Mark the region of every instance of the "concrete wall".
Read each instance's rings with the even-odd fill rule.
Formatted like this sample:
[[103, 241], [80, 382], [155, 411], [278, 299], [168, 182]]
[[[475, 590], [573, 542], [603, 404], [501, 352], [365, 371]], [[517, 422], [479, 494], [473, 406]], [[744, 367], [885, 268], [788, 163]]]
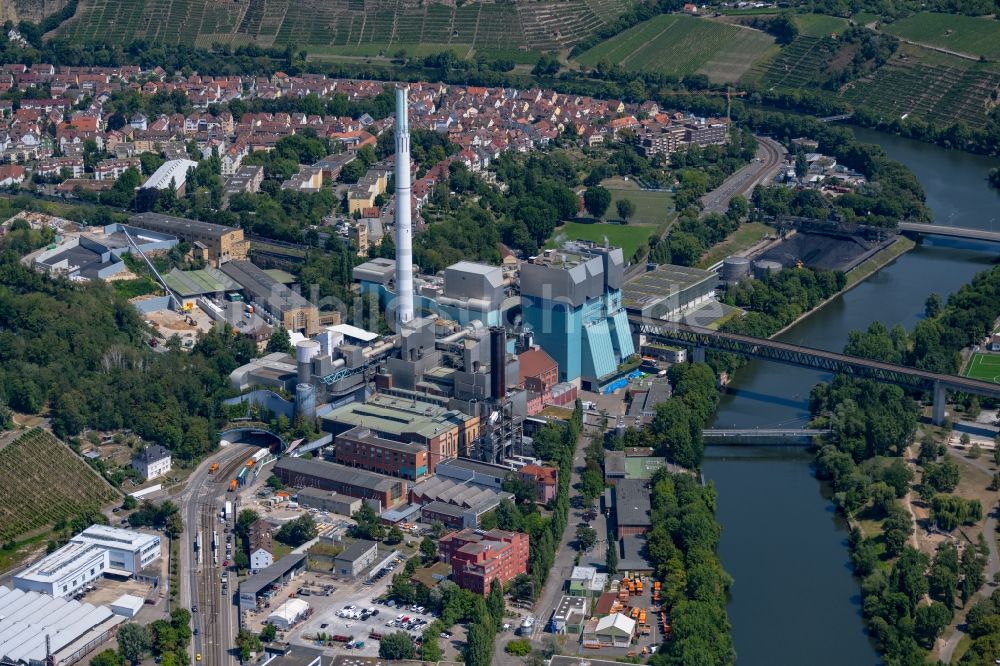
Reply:
[[133, 305], [140, 314], [146, 314], [158, 310], [170, 308], [171, 296], [159, 296], [161, 297], [156, 297], [134, 302]]
[[258, 389], [224, 401], [225, 405], [247, 404], [257, 404], [273, 412], [277, 415], [283, 415], [290, 419], [294, 418], [294, 404], [284, 399], [276, 393], [265, 389]]

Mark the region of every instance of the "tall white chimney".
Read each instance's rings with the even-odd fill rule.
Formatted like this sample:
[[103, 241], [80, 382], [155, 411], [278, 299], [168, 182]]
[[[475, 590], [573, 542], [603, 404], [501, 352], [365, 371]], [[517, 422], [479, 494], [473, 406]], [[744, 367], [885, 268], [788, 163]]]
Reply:
[[396, 119], [395, 130], [396, 152], [395, 170], [396, 198], [396, 285], [397, 297], [396, 318], [399, 328], [413, 319], [412, 233], [411, 208], [410, 139], [408, 117], [408, 86], [398, 86], [396, 90]]

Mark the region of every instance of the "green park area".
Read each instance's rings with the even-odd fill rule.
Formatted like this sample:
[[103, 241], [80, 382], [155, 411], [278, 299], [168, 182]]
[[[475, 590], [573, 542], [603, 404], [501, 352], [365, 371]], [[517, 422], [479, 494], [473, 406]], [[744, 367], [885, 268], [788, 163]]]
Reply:
[[974, 379], [996, 383], [1000, 383], [1000, 355], [987, 353], [974, 353], [971, 358], [968, 365], [965, 369], [964, 376]]
[[703, 18], [672, 14], [658, 16], [643, 22], [599, 44], [579, 55], [577, 59], [582, 65], [595, 66], [599, 63], [616, 64], [630, 71], [645, 71], [676, 75], [704, 74], [714, 81], [736, 81], [759, 59], [777, 50], [772, 37], [763, 32]]
[[883, 24], [882, 30], [898, 37], [974, 56], [982, 56], [991, 60], [1000, 59], [1000, 22], [992, 18], [983, 18], [927, 12], [922, 12], [892, 23]]

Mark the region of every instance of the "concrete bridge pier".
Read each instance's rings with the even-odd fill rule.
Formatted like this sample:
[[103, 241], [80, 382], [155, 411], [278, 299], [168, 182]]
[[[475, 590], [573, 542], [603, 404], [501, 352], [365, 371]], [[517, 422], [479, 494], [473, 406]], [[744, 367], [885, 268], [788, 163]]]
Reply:
[[705, 363], [706, 348], [702, 346], [697, 346], [692, 349], [691, 360], [692, 363]]
[[946, 389], [940, 381], [935, 381], [933, 392], [933, 403], [932, 420], [933, 424], [940, 426], [944, 423], [946, 407]]

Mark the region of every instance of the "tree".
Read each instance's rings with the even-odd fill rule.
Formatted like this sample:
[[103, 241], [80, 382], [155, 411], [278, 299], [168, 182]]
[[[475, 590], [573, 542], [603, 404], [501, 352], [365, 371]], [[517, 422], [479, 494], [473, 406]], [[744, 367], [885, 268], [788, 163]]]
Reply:
[[935, 293], [931, 293], [927, 298], [925, 302], [925, 317], [929, 319], [936, 317], [941, 313], [942, 307], [942, 300], [939, 294]]
[[138, 502], [134, 496], [128, 495], [123, 500], [122, 508], [125, 510], [133, 510], [138, 506]]
[[304, 514], [298, 518], [283, 525], [275, 536], [276, 539], [281, 542], [293, 547], [298, 547], [317, 536], [318, 530], [312, 516], [308, 514]]
[[529, 640], [521, 638], [523, 639], [515, 639], [508, 642], [503, 650], [509, 654], [521, 657], [527, 656], [532, 650], [531, 642]]
[[493, 621], [494, 627], [499, 627], [502, 625], [506, 606], [503, 590], [503, 586], [499, 579], [494, 579], [490, 587], [490, 591], [486, 599], [486, 603], [489, 614]]
[[284, 327], [279, 325], [273, 331], [267, 345], [267, 352], [274, 352], [291, 353], [291, 347], [290, 336], [288, 332]]
[[982, 450], [978, 442], [972, 445], [969, 452], [969, 457], [973, 459], [979, 459], [982, 455]]
[[576, 532], [576, 540], [580, 551], [586, 551], [593, 547], [597, 540], [597, 533], [593, 528], [587, 525], [578, 525]]
[[236, 638], [236, 645], [240, 656], [240, 660], [245, 662], [250, 659], [252, 653], [259, 653], [262, 649], [262, 645], [260, 637], [256, 634], [246, 629], [240, 629]]
[[175, 539], [183, 533], [183, 522], [179, 511], [171, 514], [167, 520], [165, 531], [168, 537], [172, 539]]
[[422, 637], [422, 641], [420, 649], [420, 657], [423, 661], [436, 662], [443, 660], [444, 654], [438, 642], [440, 632], [436, 622], [423, 631]]
[[971, 436], [967, 433], [963, 433], [960, 437], [960, 443], [963, 447], [968, 446], [971, 442]]
[[921, 605], [916, 608], [914, 623], [914, 636], [921, 645], [928, 649], [932, 647], [935, 640], [951, 621], [953, 613], [950, 609], [940, 602], [932, 602], [929, 606]]
[[249, 527], [260, 518], [258, 513], [251, 509], [244, 509], [239, 512], [234, 530], [242, 539], [247, 539], [249, 535]]
[[118, 629], [117, 638], [120, 653], [123, 659], [134, 665], [139, 663], [151, 648], [152, 644], [150, 633], [146, 626], [133, 623], [127, 623]]
[[429, 537], [424, 537], [420, 544], [420, 552], [423, 559], [427, 562], [434, 560], [437, 555], [437, 542]]
[[411, 636], [405, 632], [398, 631], [382, 637], [379, 647], [379, 657], [386, 659], [393, 659], [397, 660], [408, 659], [412, 659], [416, 657], [416, 650], [414, 642]]
[[950, 492], [957, 487], [960, 477], [960, 470], [956, 462], [946, 459], [939, 463], [927, 463], [924, 468], [923, 482], [937, 492]]
[[636, 205], [629, 199], [623, 199], [618, 200], [616, 203], [616, 209], [619, 216], [626, 224], [630, 218], [633, 217], [636, 211]]
[[611, 203], [611, 195], [610, 191], [601, 186], [588, 187], [584, 194], [584, 204], [587, 211], [594, 217], [600, 219], [604, 215]]
[[91, 666], [121, 666], [122, 662], [121, 656], [112, 649], [106, 649], [91, 658], [90, 663]]
[[398, 526], [394, 525], [389, 529], [385, 539], [385, 543], [390, 545], [399, 543], [404, 539], [404, 535], [401, 529]]
[[482, 621], [477, 621], [469, 628], [464, 655], [465, 666], [490, 666], [492, 661], [493, 643], [493, 632], [489, 626]]
[[267, 642], [275, 640], [277, 635], [277, 631], [276, 627], [272, 624], [265, 624], [260, 634], [261, 641], [267, 641]]
[[617, 573], [618, 560], [617, 547], [617, 541], [613, 539], [609, 539], [606, 555], [606, 561], [605, 565], [608, 574], [613, 574]]

